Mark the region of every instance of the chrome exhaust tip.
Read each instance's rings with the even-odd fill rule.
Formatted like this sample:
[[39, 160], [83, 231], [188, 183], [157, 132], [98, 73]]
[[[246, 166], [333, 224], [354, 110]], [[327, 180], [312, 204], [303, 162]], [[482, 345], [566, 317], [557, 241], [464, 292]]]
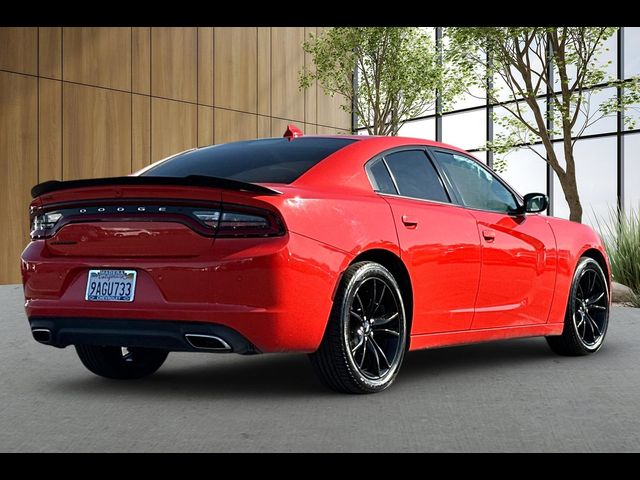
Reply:
[[39, 328], [35, 328], [37, 329], [32, 329], [32, 334], [34, 339], [39, 342], [44, 344], [48, 344], [50, 343], [52, 338], [51, 332], [49, 329]]
[[233, 351], [231, 345], [221, 338], [215, 335], [199, 334], [185, 334], [185, 338], [192, 347], [199, 350], [224, 353]]

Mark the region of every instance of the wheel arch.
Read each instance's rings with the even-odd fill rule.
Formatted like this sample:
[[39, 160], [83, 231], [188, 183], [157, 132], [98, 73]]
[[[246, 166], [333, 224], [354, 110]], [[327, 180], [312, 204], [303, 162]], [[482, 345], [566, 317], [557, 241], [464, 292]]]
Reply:
[[610, 282], [611, 274], [610, 270], [609, 265], [603, 253], [599, 250], [595, 248], [587, 248], [581, 255], [578, 259], [584, 257], [591, 258], [597, 262], [607, 277]]
[[[352, 259], [349, 265], [363, 261], [370, 261], [375, 262], [383, 266], [390, 271], [398, 283], [404, 300], [407, 318], [407, 329], [410, 339], [413, 316], [413, 289], [410, 275], [404, 263], [399, 256], [389, 250], [381, 249], [371, 249], [362, 252]], [[409, 348], [409, 340], [406, 347]]]

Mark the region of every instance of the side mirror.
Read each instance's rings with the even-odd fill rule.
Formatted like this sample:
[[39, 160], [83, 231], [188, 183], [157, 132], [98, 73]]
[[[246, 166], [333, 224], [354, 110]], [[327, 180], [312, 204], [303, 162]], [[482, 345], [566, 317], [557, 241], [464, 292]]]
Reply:
[[540, 193], [529, 193], [524, 196], [524, 211], [527, 213], [538, 213], [543, 211], [547, 209], [548, 205], [548, 199], [547, 195]]

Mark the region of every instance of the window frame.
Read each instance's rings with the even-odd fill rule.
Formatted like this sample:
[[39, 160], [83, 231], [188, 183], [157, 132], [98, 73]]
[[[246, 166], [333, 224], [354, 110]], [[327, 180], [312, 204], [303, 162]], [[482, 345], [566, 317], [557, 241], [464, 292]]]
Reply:
[[[453, 192], [453, 196], [457, 205], [467, 209], [472, 210], [512, 216], [522, 216], [525, 212], [523, 211], [524, 205], [523, 198], [504, 180], [486, 165], [469, 155], [462, 152], [445, 148], [443, 147], [436, 146], [432, 147], [426, 147], [431, 156], [432, 160], [442, 177], [446, 179], [447, 186]], [[513, 196], [517, 206], [517, 210], [510, 212], [503, 212], [475, 207], [466, 205], [463, 200], [456, 185], [449, 177], [440, 164], [435, 154], [435, 152], [461, 156], [477, 164], [507, 189]]]
[[[436, 203], [441, 205], [458, 206], [454, 201], [454, 196], [453, 196], [448, 183], [443, 176], [441, 170], [434, 160], [433, 156], [429, 152], [429, 147], [425, 145], [416, 144], [414, 145], [405, 145], [386, 150], [374, 156], [364, 164], [365, 172], [368, 178], [374, 193], [381, 195], [391, 196], [406, 199], [419, 201]], [[424, 152], [427, 161], [430, 162], [435, 171], [439, 181], [449, 201], [447, 202], [416, 197], [412, 197], [400, 194], [400, 190], [395, 177], [386, 161], [386, 157], [395, 153], [407, 151], [417, 151], [415, 150]], [[388, 193], [377, 190], [377, 182], [371, 171], [371, 167], [381, 161], [386, 169], [392, 181], [397, 193]]]

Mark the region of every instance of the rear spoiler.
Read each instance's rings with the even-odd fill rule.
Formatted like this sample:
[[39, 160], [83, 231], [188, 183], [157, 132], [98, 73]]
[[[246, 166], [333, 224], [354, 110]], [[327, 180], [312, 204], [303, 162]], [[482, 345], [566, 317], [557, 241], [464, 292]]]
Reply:
[[140, 176], [131, 176], [61, 181], [54, 180], [41, 183], [30, 189], [33, 199], [41, 195], [58, 191], [78, 188], [108, 186], [137, 186], [142, 185], [191, 186], [243, 191], [265, 195], [277, 195], [282, 193], [276, 190], [256, 184], [223, 178], [197, 175], [191, 175], [184, 177]]

